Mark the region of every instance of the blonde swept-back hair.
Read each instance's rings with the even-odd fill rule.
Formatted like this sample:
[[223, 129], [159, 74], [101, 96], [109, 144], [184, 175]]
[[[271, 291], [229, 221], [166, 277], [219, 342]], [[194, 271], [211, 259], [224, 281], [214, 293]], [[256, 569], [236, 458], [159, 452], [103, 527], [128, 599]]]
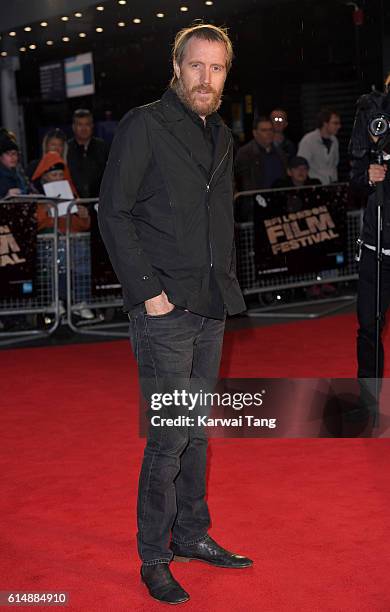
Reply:
[[[231, 68], [233, 57], [233, 50], [232, 43], [228, 35], [226, 27], [218, 27], [211, 24], [198, 24], [182, 29], [176, 34], [172, 50], [172, 60], [180, 66], [182, 62], [188, 42], [191, 38], [195, 38], [215, 42], [222, 42], [225, 46], [227, 54], [226, 65], [226, 71], [228, 72]], [[178, 79], [174, 71], [170, 84], [171, 86], [175, 86]]]

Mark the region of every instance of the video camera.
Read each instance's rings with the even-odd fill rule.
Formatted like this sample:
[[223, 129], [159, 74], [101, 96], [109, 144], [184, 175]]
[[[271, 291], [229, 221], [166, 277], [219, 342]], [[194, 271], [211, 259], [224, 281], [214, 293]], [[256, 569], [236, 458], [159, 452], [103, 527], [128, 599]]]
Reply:
[[385, 93], [374, 90], [371, 93], [362, 95], [357, 102], [357, 108], [351, 138], [349, 145], [349, 153], [354, 158], [361, 158], [373, 152], [373, 149], [379, 152], [390, 154], [390, 90]]

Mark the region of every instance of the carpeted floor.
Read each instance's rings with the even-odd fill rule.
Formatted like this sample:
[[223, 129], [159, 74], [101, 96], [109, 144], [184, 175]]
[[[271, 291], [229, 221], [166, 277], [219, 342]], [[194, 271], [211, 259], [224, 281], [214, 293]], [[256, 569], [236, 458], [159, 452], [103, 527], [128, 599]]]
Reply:
[[[2, 353], [1, 472], [0, 590], [68, 591], [71, 611], [155, 611], [164, 607], [148, 598], [138, 576], [139, 568], [135, 545], [135, 509], [137, 478], [144, 442], [137, 437], [136, 369], [127, 343], [118, 342], [6, 351]], [[353, 439], [291, 440], [241, 440], [215, 439], [210, 442], [208, 499], [213, 521], [211, 534], [226, 547], [254, 558], [256, 564], [250, 570], [228, 571], [193, 562], [173, 565], [175, 575], [192, 596], [184, 608], [195, 611], [336, 612], [389, 612], [390, 592], [388, 577], [390, 529], [388, 515], [390, 500], [388, 440]], [[314, 376], [354, 376], [355, 320], [350, 315], [312, 321], [230, 332], [226, 336], [222, 374], [230, 377]]]

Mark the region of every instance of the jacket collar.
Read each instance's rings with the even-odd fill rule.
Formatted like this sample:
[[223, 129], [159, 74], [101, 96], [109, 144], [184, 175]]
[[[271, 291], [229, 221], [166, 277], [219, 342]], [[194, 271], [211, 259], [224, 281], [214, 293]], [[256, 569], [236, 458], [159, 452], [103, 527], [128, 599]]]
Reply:
[[[163, 105], [164, 114], [167, 121], [172, 122], [185, 120], [186, 116], [190, 116], [193, 121], [202, 121], [198, 115], [197, 115], [190, 109], [185, 106], [171, 87], [169, 87], [160, 99]], [[214, 112], [206, 118], [207, 125], [223, 125], [223, 120], [217, 112]]]
[[[210, 177], [208, 171], [194, 155], [190, 148], [186, 134], [180, 122], [189, 117], [196, 122], [199, 118], [191, 110], [186, 108], [173, 90], [170, 87], [163, 95], [161, 99], [163, 110], [164, 119], [170, 124], [168, 128], [171, 133], [186, 151], [188, 155], [207, 183], [213, 174], [215, 179], [219, 173], [218, 170], [224, 166], [220, 163], [228, 150], [230, 145], [230, 137], [227, 130], [222, 129], [218, 129], [216, 133], [216, 140], [214, 150], [214, 158]], [[216, 111], [206, 119], [209, 125], [213, 124], [220, 128], [225, 124], [222, 119]]]

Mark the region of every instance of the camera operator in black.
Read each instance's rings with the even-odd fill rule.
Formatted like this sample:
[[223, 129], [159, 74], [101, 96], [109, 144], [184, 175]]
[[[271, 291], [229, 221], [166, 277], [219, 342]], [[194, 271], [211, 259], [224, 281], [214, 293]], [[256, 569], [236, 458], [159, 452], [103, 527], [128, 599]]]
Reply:
[[[377, 198], [376, 189], [377, 184], [383, 182], [384, 192], [384, 200], [382, 210], [382, 225], [383, 229], [382, 238], [381, 295], [380, 307], [381, 317], [381, 333], [384, 325], [385, 315], [390, 303], [390, 172], [387, 165], [390, 158], [389, 147], [385, 145], [383, 149], [383, 165], [371, 162], [369, 150], [358, 157], [353, 155], [351, 166], [351, 182], [368, 190], [368, 200], [363, 222], [363, 226], [361, 234], [357, 307], [358, 323], [357, 343], [358, 377], [361, 383], [361, 400], [365, 407], [369, 408], [375, 404], [376, 346], [376, 273], [377, 261], [376, 257], [377, 223]], [[383, 378], [384, 360], [384, 353], [382, 341], [380, 339], [379, 354], [379, 377]], [[371, 107], [371, 102], [376, 103], [374, 92], [365, 97]], [[389, 94], [385, 97], [382, 95], [382, 105], [388, 105]], [[385, 82], [385, 92], [388, 93], [389, 74]], [[370, 136], [371, 144], [375, 147], [376, 138]], [[362, 379], [373, 379], [363, 383]], [[363, 109], [367, 117], [367, 107]]]

